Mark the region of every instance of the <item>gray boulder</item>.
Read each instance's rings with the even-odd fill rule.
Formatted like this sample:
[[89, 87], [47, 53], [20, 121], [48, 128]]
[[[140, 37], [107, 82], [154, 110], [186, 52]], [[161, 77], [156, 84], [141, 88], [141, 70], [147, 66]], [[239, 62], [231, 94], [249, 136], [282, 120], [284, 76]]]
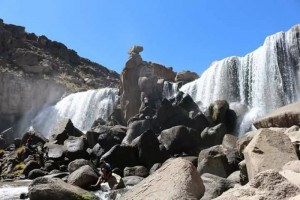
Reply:
[[184, 71], [179, 72], [176, 74], [175, 81], [176, 82], [182, 81], [188, 83], [186, 82], [190, 82], [197, 79], [198, 78], [200, 77], [194, 72], [192, 72], [188, 70], [184, 70]]
[[74, 126], [71, 120], [66, 118], [65, 119], [60, 121], [58, 125], [51, 131], [49, 139], [49, 142], [54, 142], [57, 144], [64, 144], [64, 142], [69, 136], [73, 136], [78, 137], [82, 136], [83, 134], [81, 131], [74, 127]]
[[203, 200], [210, 200], [215, 198], [221, 195], [221, 194], [229, 189], [234, 187], [234, 183], [229, 180], [225, 178], [220, 177], [212, 174], [206, 173], [205, 173], [201, 175], [201, 178], [205, 187], [205, 191], [204, 196], [200, 199]]
[[32, 180], [36, 178], [44, 176], [48, 174], [49, 173], [40, 169], [33, 169], [35, 170], [31, 170], [28, 175], [28, 178]]
[[171, 154], [179, 154], [186, 153], [189, 155], [197, 155], [200, 149], [200, 136], [198, 132], [194, 129], [189, 128], [184, 126], [176, 126], [169, 129], [163, 130], [160, 135], [159, 140], [170, 153]]
[[50, 143], [46, 143], [45, 146], [47, 148], [46, 152], [47, 150], [47, 157], [50, 159], [62, 159], [64, 156], [65, 151], [65, 147], [62, 145]]
[[91, 167], [93, 166], [91, 162], [91, 161], [83, 159], [77, 159], [73, 161], [68, 164], [68, 171], [71, 173], [75, 171], [81, 167], [87, 165], [91, 166]]
[[47, 200], [59, 199], [70, 200], [98, 200], [98, 197], [92, 193], [89, 192], [76, 186], [66, 183], [60, 179], [58, 178], [49, 178], [41, 177], [36, 179], [28, 186], [29, 196], [30, 200], [42, 200], [40, 199]]
[[197, 169], [200, 174], [208, 173], [216, 175], [225, 178], [230, 174], [238, 169], [238, 163], [235, 163], [235, 158], [230, 157], [232, 153], [231, 149], [227, 149], [225, 148], [221, 145], [217, 145], [203, 150], [199, 153], [198, 160], [198, 165]]
[[201, 133], [201, 147], [206, 148], [211, 147], [213, 146], [222, 144], [223, 138], [227, 131], [225, 124], [221, 123], [213, 127], [208, 127], [204, 129]]
[[153, 125], [154, 121], [151, 119], [144, 119], [146, 120], [141, 120], [135, 121], [129, 125], [128, 129], [126, 133], [126, 135], [121, 143], [129, 145], [132, 141], [146, 131], [150, 129], [154, 130]]
[[137, 176], [127, 176], [122, 178], [126, 187], [128, 186], [132, 186], [136, 185], [144, 179], [143, 177]]
[[222, 145], [226, 148], [230, 148], [235, 149], [237, 148], [237, 144], [236, 144], [238, 140], [239, 139], [235, 136], [230, 134], [225, 134], [223, 138]]
[[70, 174], [67, 182], [70, 184], [78, 186], [82, 188], [87, 188], [91, 185], [96, 183], [98, 179], [98, 176], [92, 168], [88, 165], [84, 165], [75, 171]]
[[35, 169], [39, 169], [41, 167], [38, 162], [37, 162], [33, 160], [30, 161], [26, 164], [24, 168], [23, 173], [25, 176], [28, 176], [29, 172]]
[[66, 157], [72, 160], [83, 158], [88, 158], [88, 155], [86, 151], [87, 147], [86, 143], [83, 137], [78, 137], [70, 136], [69, 138], [64, 141], [64, 144]]
[[124, 169], [124, 173], [123, 173], [125, 177], [128, 176], [137, 176], [144, 177], [144, 178], [148, 176], [149, 174], [149, 172], [146, 167], [142, 166], [135, 166], [133, 167], [125, 167]]

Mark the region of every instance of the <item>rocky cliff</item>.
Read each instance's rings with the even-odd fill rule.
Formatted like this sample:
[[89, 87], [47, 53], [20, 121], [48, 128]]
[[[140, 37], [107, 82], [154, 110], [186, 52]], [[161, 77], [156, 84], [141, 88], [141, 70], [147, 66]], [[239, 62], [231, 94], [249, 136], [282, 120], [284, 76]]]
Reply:
[[74, 50], [69, 49], [63, 44], [49, 39], [45, 36], [37, 36], [33, 33], [26, 33], [24, 27], [6, 24], [0, 18], [0, 114], [0, 132], [5, 129], [13, 125], [25, 123], [40, 109], [44, 106], [50, 105], [56, 102], [66, 93], [80, 91], [90, 89], [108, 87], [117, 87], [119, 82], [119, 74], [87, 59], [79, 57]]

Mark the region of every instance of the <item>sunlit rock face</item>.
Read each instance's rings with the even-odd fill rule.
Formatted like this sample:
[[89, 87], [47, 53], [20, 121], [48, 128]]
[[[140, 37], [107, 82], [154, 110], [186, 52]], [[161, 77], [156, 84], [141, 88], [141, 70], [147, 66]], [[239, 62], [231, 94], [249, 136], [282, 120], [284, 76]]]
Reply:
[[121, 74], [120, 93], [120, 101], [123, 117], [124, 125], [133, 116], [139, 113], [140, 108], [145, 107], [144, 103], [147, 102], [152, 108], [157, 109], [161, 102], [163, 86], [163, 80], [170, 81], [174, 81], [176, 74], [172, 70], [172, 68], [168, 67], [155, 63], [143, 61], [142, 57], [139, 53], [143, 51], [143, 46], [133, 46], [129, 51], [129, 58], [124, 67]]
[[204, 107], [208, 107], [211, 102], [221, 99], [230, 102], [240, 102], [250, 107], [250, 112], [248, 113], [247, 120], [252, 120], [269, 112], [279, 107], [296, 101], [300, 99], [300, 39], [299, 35], [300, 31], [300, 25], [296, 25], [287, 32], [281, 32], [267, 37], [263, 45], [251, 53], [243, 57], [231, 57], [212, 63], [210, 67], [206, 70], [200, 78], [183, 86], [180, 90], [191, 95], [193, 99], [197, 102], [201, 101]]
[[62, 120], [66, 118], [70, 118], [75, 127], [84, 132], [90, 129], [93, 123], [96, 119], [101, 118], [107, 120], [110, 115], [113, 111], [118, 99], [117, 95], [118, 93], [118, 89], [110, 88], [103, 88], [105, 89], [93, 90], [71, 94], [59, 101], [56, 105], [48, 107], [41, 111], [33, 121], [33, 126], [40, 132], [44, 135], [48, 137], [51, 132], [57, 125]]

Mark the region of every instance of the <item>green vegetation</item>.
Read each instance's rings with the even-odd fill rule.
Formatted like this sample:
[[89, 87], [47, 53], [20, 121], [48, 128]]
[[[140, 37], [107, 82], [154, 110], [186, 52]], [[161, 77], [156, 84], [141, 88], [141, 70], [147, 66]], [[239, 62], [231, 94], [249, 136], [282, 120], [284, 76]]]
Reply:
[[0, 158], [2, 158], [5, 153], [6, 152], [2, 149], [0, 149]]
[[72, 196], [72, 199], [77, 200], [95, 200], [98, 198], [96, 196], [91, 193], [87, 192], [85, 193], [84, 193], [80, 195], [76, 196], [78, 195], [75, 196], [74, 194], [74, 199]]

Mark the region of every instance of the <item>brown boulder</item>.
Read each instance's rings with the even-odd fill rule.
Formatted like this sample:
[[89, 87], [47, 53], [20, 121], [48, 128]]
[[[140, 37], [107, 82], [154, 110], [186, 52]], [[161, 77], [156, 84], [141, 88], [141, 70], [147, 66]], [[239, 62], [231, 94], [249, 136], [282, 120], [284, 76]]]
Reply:
[[257, 120], [253, 123], [256, 128], [260, 128], [279, 127], [290, 127], [294, 125], [300, 126], [300, 101], [296, 103], [290, 104], [282, 107], [274, 111], [262, 118]]
[[185, 71], [178, 72], [175, 78], [175, 82], [183, 81], [184, 82], [189, 82], [194, 81], [194, 80], [199, 78], [199, 75], [198, 77], [197, 73], [189, 71], [183, 70]]
[[255, 176], [249, 183], [242, 187], [236, 187], [227, 191], [214, 200], [255, 200], [259, 199], [268, 200], [287, 200], [294, 197], [300, 193], [300, 188], [292, 184], [286, 179], [277, 172], [273, 170], [268, 170], [260, 173]]
[[121, 199], [123, 200], [136, 199], [134, 200], [161, 199], [163, 200], [168, 199], [199, 199], [203, 196], [205, 189], [202, 181], [200, 176], [191, 162], [180, 158], [178, 158], [166, 162], [164, 165], [153, 174], [143, 180], [122, 196]]
[[284, 165], [290, 161], [294, 160], [298, 160], [298, 158], [294, 147], [289, 138], [284, 134], [274, 131], [267, 129], [261, 129], [254, 137], [247, 147], [246, 147], [244, 151], [244, 155], [247, 167], [248, 176], [250, 180], [257, 174], [262, 171], [264, 171], [269, 169], [280, 170]]

